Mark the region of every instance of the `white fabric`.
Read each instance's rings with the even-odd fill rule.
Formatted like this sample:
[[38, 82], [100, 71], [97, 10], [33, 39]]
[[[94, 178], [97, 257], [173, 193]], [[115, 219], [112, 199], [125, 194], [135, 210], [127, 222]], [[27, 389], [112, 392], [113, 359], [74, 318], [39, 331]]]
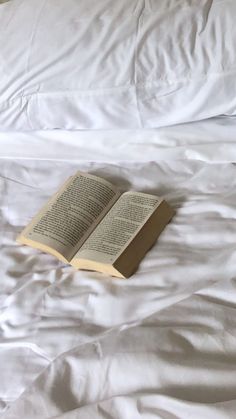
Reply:
[[[236, 176], [235, 153], [236, 120], [223, 118], [199, 123], [146, 131], [50, 132], [0, 134], [0, 215], [1, 296], [0, 301], [0, 393], [1, 419], [89, 419], [93, 418], [132, 419], [144, 418], [213, 419], [235, 418], [236, 404], [236, 382], [235, 367], [236, 345], [235, 332], [236, 250]], [[15, 243], [16, 235], [67, 176], [79, 169], [99, 174], [112, 180], [123, 187], [149, 191], [164, 195], [168, 202], [177, 209], [176, 215], [141, 264], [136, 274], [128, 280], [118, 280], [90, 272], [77, 272], [48, 255]]]
[[64, 129], [151, 128], [198, 120], [224, 114], [236, 114], [236, 86], [235, 82], [236, 42], [236, 4], [234, 0], [221, 1], [217, 0], [98, 0], [13, 0], [0, 5], [0, 130], [13, 129], [22, 130], [59, 128]]

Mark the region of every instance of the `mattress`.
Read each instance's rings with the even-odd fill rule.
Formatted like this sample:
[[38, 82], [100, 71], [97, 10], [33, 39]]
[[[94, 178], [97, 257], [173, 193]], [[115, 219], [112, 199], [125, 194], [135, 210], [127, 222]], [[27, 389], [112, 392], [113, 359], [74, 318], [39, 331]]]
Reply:
[[[0, 133], [0, 185], [1, 231], [0, 242], [1, 266], [0, 329], [1, 333], [0, 350], [0, 417], [4, 419], [58, 419], [90, 418], [136, 419], [141, 418], [217, 419], [234, 418], [236, 409], [236, 379], [235, 370], [236, 348], [236, 321], [234, 317], [236, 305], [236, 253], [235, 249], [236, 225], [236, 151], [235, 147], [236, 121], [234, 117], [220, 117], [204, 121], [150, 130], [50, 131]], [[110, 179], [121, 187], [151, 192], [163, 196], [176, 210], [176, 215], [142, 262], [137, 272], [128, 280], [113, 279], [94, 272], [78, 272], [49, 255], [18, 245], [15, 241], [16, 235], [64, 180], [77, 170], [94, 173]]]

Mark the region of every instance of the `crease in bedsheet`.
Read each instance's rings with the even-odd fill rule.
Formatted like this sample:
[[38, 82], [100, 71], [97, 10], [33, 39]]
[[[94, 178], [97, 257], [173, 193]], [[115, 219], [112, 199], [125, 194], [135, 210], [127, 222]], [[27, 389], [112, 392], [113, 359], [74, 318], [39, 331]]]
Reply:
[[28, 72], [30, 68], [30, 63], [31, 53], [35, 37], [37, 30], [38, 25], [40, 21], [40, 17], [41, 17], [43, 13], [43, 9], [45, 8], [45, 4], [46, 4], [48, 0], [43, 0], [41, 3], [41, 5], [38, 11], [38, 15], [37, 16], [35, 19], [31, 34], [29, 39], [28, 54], [27, 60], [26, 63], [26, 70], [24, 71]]
[[203, 7], [203, 16], [202, 27], [200, 31], [199, 30], [198, 35], [201, 35], [203, 33], [207, 26], [209, 18], [209, 16], [211, 12], [214, 0], [208, 0]]
[[4, 180], [8, 182], [8, 181], [13, 182], [20, 185], [25, 186], [29, 188], [35, 189], [39, 189], [40, 188], [36, 185], [29, 184], [24, 182], [22, 182], [15, 178], [11, 178], [3, 175], [0, 175], [0, 179]]
[[31, 342], [24, 341], [20, 342], [19, 341], [7, 342], [2, 342], [0, 337], [0, 350], [9, 348], [10, 349], [17, 348], [15, 349], [24, 348], [30, 349], [33, 353], [49, 362], [49, 363], [52, 362], [53, 358], [49, 357], [47, 353], [42, 350], [39, 346]]

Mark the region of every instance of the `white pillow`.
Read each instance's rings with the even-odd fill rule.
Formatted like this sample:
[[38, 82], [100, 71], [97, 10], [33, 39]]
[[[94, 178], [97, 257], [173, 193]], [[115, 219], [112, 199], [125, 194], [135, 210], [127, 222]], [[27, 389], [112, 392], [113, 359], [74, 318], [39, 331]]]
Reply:
[[12, 0], [0, 5], [0, 130], [13, 129], [21, 130], [36, 129], [89, 129], [157, 127], [207, 118], [218, 115], [236, 113], [236, 24], [236, 0], [221, 1], [203, 0], [152, 0], [146, 1], [128, 0]]

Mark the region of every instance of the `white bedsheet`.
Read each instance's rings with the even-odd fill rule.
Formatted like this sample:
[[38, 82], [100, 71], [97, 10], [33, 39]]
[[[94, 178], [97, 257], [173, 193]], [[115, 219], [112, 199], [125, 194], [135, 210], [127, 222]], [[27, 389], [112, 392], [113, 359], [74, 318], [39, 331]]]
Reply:
[[[156, 130], [136, 131], [67, 132], [63, 131], [28, 133], [0, 133], [0, 232], [1, 277], [0, 316], [0, 381], [1, 419], [90, 418], [135, 419], [141, 418], [218, 419], [235, 418], [236, 406], [236, 322], [235, 318], [236, 298], [236, 151], [236, 122], [233, 118], [220, 119]], [[77, 272], [48, 255], [15, 243], [15, 236], [66, 177], [78, 169], [98, 174], [111, 179], [123, 187], [154, 192], [164, 196], [177, 210], [176, 216], [163, 233], [158, 242], [146, 256], [136, 274], [128, 280], [112, 279], [92, 272]]]

